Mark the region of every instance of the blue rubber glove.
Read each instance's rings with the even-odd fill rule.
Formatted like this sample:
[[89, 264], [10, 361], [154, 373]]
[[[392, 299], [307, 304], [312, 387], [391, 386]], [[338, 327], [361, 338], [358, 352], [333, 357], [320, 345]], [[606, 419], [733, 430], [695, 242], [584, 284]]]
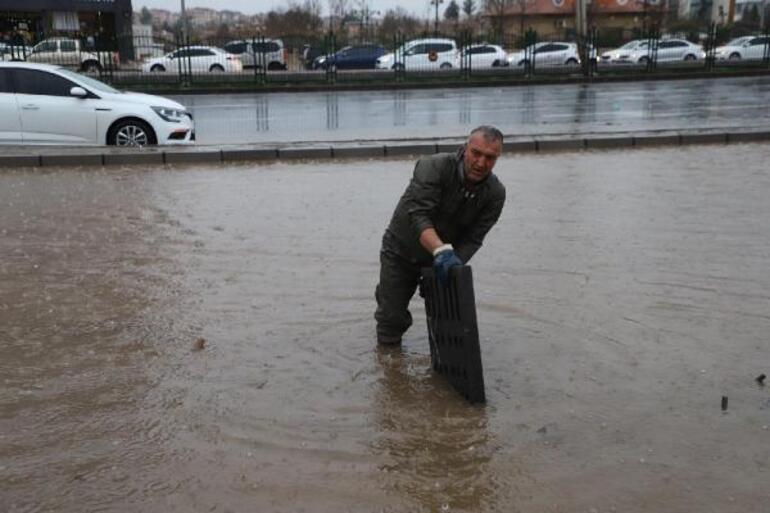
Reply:
[[451, 268], [455, 266], [463, 266], [462, 262], [456, 254], [450, 244], [446, 244], [438, 248], [434, 253], [434, 270], [437, 278], [440, 285], [446, 287], [449, 285], [449, 273]]

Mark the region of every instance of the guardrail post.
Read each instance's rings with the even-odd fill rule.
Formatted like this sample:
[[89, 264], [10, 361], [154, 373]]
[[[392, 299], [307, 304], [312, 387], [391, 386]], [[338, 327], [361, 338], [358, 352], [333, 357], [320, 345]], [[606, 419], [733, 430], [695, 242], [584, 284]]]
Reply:
[[330, 84], [335, 84], [337, 76], [336, 73], [336, 66], [330, 64], [332, 58], [336, 53], [336, 37], [334, 32], [331, 29], [326, 35], [324, 39], [325, 60], [323, 65], [325, 78], [326, 82]]
[[524, 44], [525, 42], [525, 54], [524, 58], [525, 64], [525, 73], [528, 78], [534, 76], [536, 64], [536, 59], [535, 46], [537, 43], [537, 32], [530, 27], [525, 33]]
[[405, 43], [405, 36], [399, 32], [394, 37], [394, 59], [393, 70], [395, 74], [395, 78], [396, 82], [400, 82], [404, 81], [406, 74], [406, 68], [404, 60], [404, 53], [403, 46]]
[[717, 34], [717, 30], [716, 23], [712, 22], [709, 26], [706, 43], [706, 58], [705, 67], [707, 71], [712, 71], [715, 66], [715, 54]]

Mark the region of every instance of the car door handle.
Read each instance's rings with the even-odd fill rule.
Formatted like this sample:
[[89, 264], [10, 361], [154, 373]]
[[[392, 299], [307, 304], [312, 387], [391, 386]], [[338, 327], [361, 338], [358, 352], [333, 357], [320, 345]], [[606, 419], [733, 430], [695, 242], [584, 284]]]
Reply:
[[27, 105], [22, 105], [22, 109], [27, 110], [39, 110], [39, 106], [34, 104], [25, 104]]

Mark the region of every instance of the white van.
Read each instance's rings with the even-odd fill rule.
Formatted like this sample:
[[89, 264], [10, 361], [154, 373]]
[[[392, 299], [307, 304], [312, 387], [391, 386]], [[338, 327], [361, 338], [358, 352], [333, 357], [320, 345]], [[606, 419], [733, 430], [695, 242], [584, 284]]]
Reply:
[[451, 69], [456, 62], [457, 56], [457, 48], [454, 40], [450, 39], [432, 38], [430, 39], [418, 39], [407, 42], [395, 52], [384, 55], [377, 60], [376, 65], [377, 69], [409, 70], [416, 71], [442, 69]]

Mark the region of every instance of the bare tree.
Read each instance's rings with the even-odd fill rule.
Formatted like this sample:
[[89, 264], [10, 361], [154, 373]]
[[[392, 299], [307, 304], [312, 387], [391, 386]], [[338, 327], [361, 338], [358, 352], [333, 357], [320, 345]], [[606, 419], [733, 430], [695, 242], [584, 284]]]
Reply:
[[331, 24], [333, 27], [336, 21], [338, 28], [341, 28], [343, 22], [349, 11], [349, 0], [328, 0], [328, 4], [331, 18]]
[[507, 8], [513, 5], [513, 0], [484, 0], [484, 6], [486, 13], [493, 18], [493, 25], [499, 38], [502, 39], [504, 34], [505, 14]]
[[470, 18], [474, 13], [476, 8], [476, 4], [475, 0], [464, 0], [462, 8], [462, 11], [465, 13], [466, 17]]

